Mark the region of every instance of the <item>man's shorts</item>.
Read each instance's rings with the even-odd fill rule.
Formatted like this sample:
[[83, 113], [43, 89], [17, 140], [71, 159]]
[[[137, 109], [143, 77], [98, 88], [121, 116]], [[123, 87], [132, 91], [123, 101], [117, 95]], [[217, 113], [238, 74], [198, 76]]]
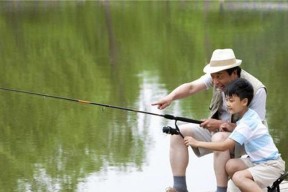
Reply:
[[[188, 126], [192, 129], [193, 137], [197, 140], [201, 141], [210, 142], [212, 137], [215, 133], [201, 127], [197, 124], [185, 124], [185, 127]], [[229, 155], [231, 155], [231, 158], [238, 158], [245, 154], [245, 152], [244, 147], [240, 145], [236, 142], [235, 149], [235, 151]], [[200, 157], [213, 152], [212, 150], [201, 148], [192, 147], [193, 150], [196, 156]]]

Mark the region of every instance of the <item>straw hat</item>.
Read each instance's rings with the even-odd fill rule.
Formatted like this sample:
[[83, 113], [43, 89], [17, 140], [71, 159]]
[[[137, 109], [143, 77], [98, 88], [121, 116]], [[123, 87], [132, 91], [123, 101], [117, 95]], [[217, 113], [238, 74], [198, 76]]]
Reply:
[[232, 49], [216, 49], [213, 53], [209, 64], [206, 65], [203, 70], [206, 73], [214, 73], [228, 69], [241, 65], [242, 61], [243, 60], [236, 59], [236, 58]]

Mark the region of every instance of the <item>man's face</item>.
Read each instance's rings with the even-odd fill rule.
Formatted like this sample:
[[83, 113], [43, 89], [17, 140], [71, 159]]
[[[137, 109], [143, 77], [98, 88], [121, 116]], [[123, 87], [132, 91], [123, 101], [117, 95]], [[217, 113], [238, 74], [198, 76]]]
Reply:
[[236, 70], [232, 72], [232, 73], [230, 76], [226, 70], [225, 71], [221, 71], [214, 73], [212, 73], [210, 74], [212, 78], [213, 83], [216, 87], [217, 88], [221, 90], [222, 91], [224, 90], [225, 86], [229, 84], [229, 83], [237, 78], [238, 78]]

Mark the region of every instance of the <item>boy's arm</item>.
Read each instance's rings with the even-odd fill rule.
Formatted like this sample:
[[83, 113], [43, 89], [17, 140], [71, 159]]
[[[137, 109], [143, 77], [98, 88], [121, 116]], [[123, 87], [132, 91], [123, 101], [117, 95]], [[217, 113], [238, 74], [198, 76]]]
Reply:
[[200, 148], [204, 148], [209, 149], [215, 151], [225, 151], [229, 149], [233, 149], [235, 146], [235, 141], [229, 138], [228, 137], [225, 141], [215, 142], [207, 142], [199, 141], [191, 137], [186, 136], [184, 139], [185, 144], [186, 146], [190, 146]]

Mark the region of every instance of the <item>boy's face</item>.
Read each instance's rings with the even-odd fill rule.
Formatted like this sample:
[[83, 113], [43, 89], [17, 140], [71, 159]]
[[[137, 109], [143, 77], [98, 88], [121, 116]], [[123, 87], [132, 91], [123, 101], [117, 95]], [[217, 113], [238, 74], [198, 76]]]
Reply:
[[210, 74], [212, 78], [213, 83], [216, 87], [217, 88], [222, 90], [220, 91], [223, 91], [226, 85], [229, 84], [229, 83], [237, 78], [238, 78], [237, 73], [235, 70], [230, 76], [226, 70], [225, 71], [215, 72], [217, 73], [212, 73]]
[[227, 108], [229, 112], [229, 113], [234, 114], [239, 114], [241, 117], [247, 110], [248, 100], [249, 99], [245, 98], [241, 100], [240, 99], [238, 96], [234, 95], [230, 96], [226, 96], [226, 100]]

